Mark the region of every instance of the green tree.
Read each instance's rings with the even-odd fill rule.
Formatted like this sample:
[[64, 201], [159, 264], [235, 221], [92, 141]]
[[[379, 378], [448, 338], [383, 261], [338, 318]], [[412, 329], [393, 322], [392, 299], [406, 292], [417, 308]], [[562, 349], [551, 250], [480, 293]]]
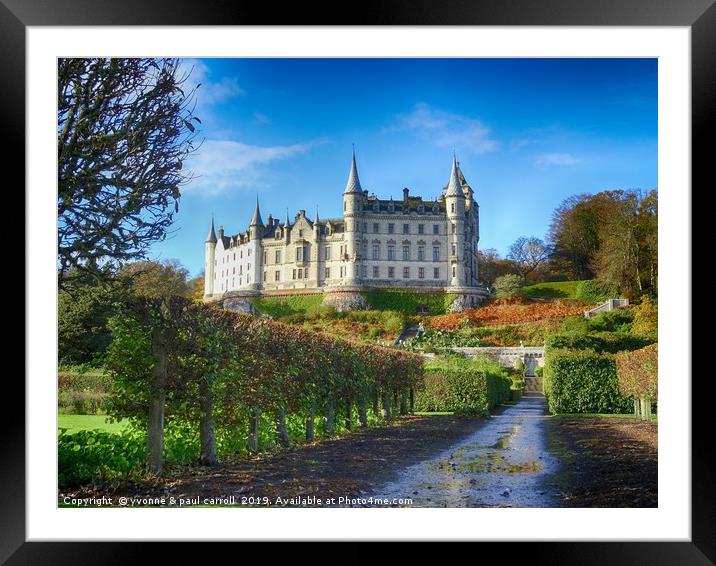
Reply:
[[123, 267], [119, 274], [119, 278], [125, 281], [135, 295], [145, 298], [180, 297], [191, 298], [192, 291], [187, 280], [189, 272], [177, 259], [170, 259], [161, 262], [149, 261], [134, 262]]
[[509, 274], [498, 277], [495, 281], [493, 289], [497, 297], [502, 298], [512, 297], [520, 295], [523, 281], [521, 276], [514, 274]]
[[71, 274], [88, 274], [100, 279], [124, 262], [143, 258], [149, 245], [164, 238], [178, 209], [180, 186], [191, 178], [183, 169], [183, 162], [194, 149], [197, 119], [193, 114], [193, 91], [185, 92], [181, 89], [189, 74], [181, 71], [179, 59], [105, 58], [60, 58], [58, 62], [58, 285], [63, 288]]

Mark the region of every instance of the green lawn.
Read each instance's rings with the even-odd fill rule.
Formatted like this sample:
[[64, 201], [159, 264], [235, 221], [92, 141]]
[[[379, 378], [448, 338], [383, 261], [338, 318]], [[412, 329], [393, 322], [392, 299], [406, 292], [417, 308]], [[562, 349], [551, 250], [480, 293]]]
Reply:
[[527, 297], [534, 298], [576, 298], [576, 290], [581, 281], [563, 281], [561, 282], [547, 282], [523, 287], [522, 290]]
[[128, 423], [126, 420], [118, 422], [110, 423], [106, 422], [107, 417], [104, 415], [87, 415], [65, 414], [58, 414], [58, 429], [66, 428], [71, 433], [83, 430], [91, 430], [96, 429], [108, 432], [118, 432], [127, 427]]

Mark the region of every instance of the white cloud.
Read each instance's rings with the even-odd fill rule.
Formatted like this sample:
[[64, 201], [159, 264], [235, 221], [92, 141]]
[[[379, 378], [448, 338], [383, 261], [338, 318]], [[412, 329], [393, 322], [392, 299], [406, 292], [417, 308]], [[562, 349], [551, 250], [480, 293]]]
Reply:
[[194, 176], [193, 180], [182, 188], [184, 193], [200, 193], [206, 195], [212, 195], [239, 190], [259, 190], [269, 186], [267, 171], [264, 166], [273, 162], [290, 158], [307, 152], [321, 141], [279, 146], [258, 146], [230, 140], [206, 140], [197, 152], [193, 154], [187, 164], [187, 168], [191, 170]]
[[431, 141], [440, 147], [453, 148], [458, 152], [471, 151], [478, 153], [483, 153], [496, 150], [499, 145], [497, 141], [491, 138], [489, 128], [476, 119], [434, 108], [421, 102], [415, 106], [412, 112], [397, 116], [395, 123], [383, 130], [387, 132], [412, 131], [421, 139]]
[[558, 166], [569, 165], [573, 165], [580, 162], [582, 160], [568, 153], [548, 153], [536, 156], [534, 160], [534, 165], [554, 165]]
[[181, 70], [184, 72], [190, 72], [185, 84], [185, 92], [189, 92], [200, 85], [195, 95], [198, 105], [205, 106], [210, 106], [244, 95], [245, 91], [240, 86], [237, 77], [222, 76], [217, 82], [211, 79], [211, 71], [207, 65], [202, 60], [196, 59], [182, 59], [181, 64]]
[[260, 112], [254, 112], [253, 117], [253, 119], [256, 123], [261, 124], [269, 124], [271, 121], [270, 117]]

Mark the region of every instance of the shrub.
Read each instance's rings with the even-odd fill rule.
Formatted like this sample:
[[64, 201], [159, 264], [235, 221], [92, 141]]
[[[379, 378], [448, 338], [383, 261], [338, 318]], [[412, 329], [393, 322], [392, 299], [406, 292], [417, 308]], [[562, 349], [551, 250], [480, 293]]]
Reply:
[[575, 334], [587, 334], [590, 329], [588, 320], [583, 316], [572, 316], [561, 321], [560, 326], [560, 330], [564, 333]]
[[596, 280], [587, 280], [579, 283], [575, 291], [575, 298], [581, 300], [593, 303], [603, 302], [610, 298], [614, 298], [618, 294], [618, 290], [602, 283]]
[[395, 289], [373, 289], [361, 292], [361, 293], [373, 310], [396, 311], [404, 315], [413, 316], [417, 314], [419, 306], [427, 307], [430, 315], [446, 313], [449, 307], [458, 296], [453, 293], [438, 292], [424, 293]]
[[509, 400], [512, 382], [506, 370], [496, 363], [486, 360], [470, 360], [454, 357], [431, 362], [427, 367], [423, 385], [416, 390], [415, 401], [415, 411], [450, 411], [460, 414], [472, 414], [487, 416], [492, 408], [498, 404]]
[[614, 355], [602, 354], [588, 350], [577, 351], [559, 350], [551, 350], [547, 356], [544, 371], [544, 390], [550, 412], [554, 414], [563, 413], [627, 413], [633, 410], [632, 400], [620, 395]]
[[587, 324], [589, 330], [593, 331], [602, 332], [606, 331], [611, 332], [630, 333], [632, 330], [632, 324], [635, 317], [635, 313], [633, 309], [625, 308], [618, 308], [614, 310], [603, 312], [593, 316], [588, 319], [583, 319]]
[[656, 402], [658, 394], [658, 347], [656, 343], [635, 351], [619, 353], [616, 357], [617, 372], [619, 383], [619, 389], [622, 395], [646, 398]]
[[632, 327], [632, 332], [637, 335], [646, 337], [656, 342], [658, 331], [658, 310], [657, 305], [650, 297], [645, 295], [642, 299], [641, 303], [634, 309], [634, 319]]
[[629, 334], [610, 332], [599, 332], [601, 333], [579, 334], [570, 334], [562, 333], [549, 336], [546, 341], [546, 348], [548, 351], [552, 349], [591, 350], [601, 353], [615, 353], [626, 350], [628, 351], [640, 349], [652, 342], [650, 339]]
[[292, 315], [299, 315], [309, 316], [320, 311], [326, 305], [322, 305], [323, 295], [319, 294], [301, 295], [293, 295], [273, 297], [258, 297], [250, 299], [252, 303], [260, 312], [265, 313], [275, 318], [280, 318]]
[[91, 369], [87, 366], [72, 366], [68, 367], [60, 367], [58, 374], [58, 408], [60, 412], [76, 414], [96, 414], [105, 410], [105, 402], [109, 396], [111, 385], [111, 379], [108, 374], [100, 370]]
[[522, 278], [518, 275], [514, 274], [507, 274], [496, 278], [493, 287], [495, 295], [500, 298], [512, 297], [521, 295], [522, 282], [523, 282]]

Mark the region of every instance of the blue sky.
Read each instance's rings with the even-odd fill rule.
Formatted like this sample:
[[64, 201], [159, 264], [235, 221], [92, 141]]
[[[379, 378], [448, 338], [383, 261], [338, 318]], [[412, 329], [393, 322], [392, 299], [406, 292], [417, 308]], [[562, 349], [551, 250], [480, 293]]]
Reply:
[[480, 206], [480, 249], [493, 248], [506, 255], [510, 244], [521, 235], [545, 236], [553, 209], [568, 195], [618, 188], [657, 188], [657, 59], [207, 59], [183, 61], [192, 71], [189, 83], [198, 84], [196, 114], [202, 121], [203, 147], [185, 163], [195, 178], [183, 188], [180, 211], [168, 239], [151, 247], [149, 256], [154, 259], [178, 258], [196, 276], [203, 267], [204, 242], [212, 214], [230, 235], [246, 229], [258, 194], [264, 219], [271, 213], [284, 219], [287, 206], [292, 217], [301, 208], [313, 214], [317, 204], [321, 218], [341, 216], [341, 194], [348, 175], [352, 142], [355, 146], [362, 187], [383, 197], [402, 198], [402, 187], [431, 200], [448, 181], [453, 148]]

